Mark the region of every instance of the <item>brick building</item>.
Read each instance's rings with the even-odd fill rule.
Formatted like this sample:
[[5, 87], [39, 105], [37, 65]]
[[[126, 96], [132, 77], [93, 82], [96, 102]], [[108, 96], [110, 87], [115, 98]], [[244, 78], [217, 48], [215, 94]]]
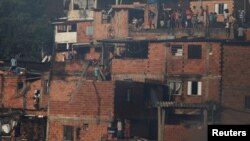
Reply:
[[[88, 1], [95, 9], [87, 9], [88, 5], [80, 5], [81, 0], [72, 0], [69, 4], [66, 18], [61, 18], [51, 24], [55, 27], [55, 45], [51, 69], [38, 74], [39, 79], [30, 79], [34, 77], [27, 73], [17, 75], [1, 73], [0, 77], [1, 108], [7, 111], [0, 116], [8, 115], [6, 119], [10, 121], [16, 114], [21, 124], [19, 138], [30, 140], [66, 140], [77, 141], [86, 140], [90, 141], [101, 140], [118, 140], [115, 133], [118, 119], [122, 121], [124, 138], [142, 138], [161, 141], [168, 140], [178, 141], [189, 140], [206, 140], [206, 125], [215, 123], [234, 124], [246, 124], [250, 122], [249, 111], [248, 64], [247, 60], [250, 46], [250, 30], [246, 28], [244, 38], [238, 41], [237, 29], [230, 29], [232, 33], [229, 37], [225, 32], [222, 12], [218, 17], [218, 26], [213, 27], [207, 26], [191, 27], [187, 26], [173, 27], [167, 25], [161, 26], [161, 16], [172, 12], [183, 6], [183, 11], [194, 6], [198, 7], [200, 3], [207, 5], [209, 11], [216, 11], [227, 8], [232, 11], [238, 8], [233, 0], [215, 1], [211, 0], [193, 1], [182, 3], [175, 2], [171, 7], [168, 1], [163, 1], [162, 5], [157, 5], [156, 1], [139, 2], [125, 1], [122, 5], [117, 1]], [[155, 17], [152, 22], [156, 25], [153, 29], [149, 27], [148, 16], [149, 9], [155, 13]], [[38, 92], [40, 90], [39, 108], [34, 107], [34, 94]], [[35, 128], [34, 134], [26, 134]], [[107, 9], [104, 4], [112, 4]], [[135, 25], [134, 17], [139, 21]], [[239, 115], [239, 117], [230, 115]]]
[[[19, 140], [23, 139], [32, 140], [44, 140], [46, 136], [46, 132], [47, 108], [48, 98], [46, 94], [45, 88], [46, 84], [46, 73], [44, 73], [44, 70], [48, 70], [49, 65], [45, 63], [46, 64], [27, 62], [29, 63], [22, 62], [18, 62], [18, 72], [10, 72], [8, 67], [4, 67], [9, 64], [4, 59], [3, 68], [1, 65], [1, 116], [1, 125], [6, 127], [5, 130], [1, 130], [1, 135], [2, 140], [10, 140], [14, 137]], [[34, 71], [35, 68], [42, 68], [44, 69]], [[29, 66], [24, 69], [22, 68], [25, 66]], [[0, 128], [3, 129], [3, 127]]]

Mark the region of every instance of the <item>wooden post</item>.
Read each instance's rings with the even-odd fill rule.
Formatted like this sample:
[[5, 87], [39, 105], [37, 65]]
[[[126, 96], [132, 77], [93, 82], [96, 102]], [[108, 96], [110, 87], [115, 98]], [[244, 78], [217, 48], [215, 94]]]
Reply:
[[162, 130], [161, 123], [161, 107], [159, 106], [157, 107], [158, 117], [158, 136], [157, 140], [160, 141], [161, 141], [161, 131], [162, 133], [161, 128]]

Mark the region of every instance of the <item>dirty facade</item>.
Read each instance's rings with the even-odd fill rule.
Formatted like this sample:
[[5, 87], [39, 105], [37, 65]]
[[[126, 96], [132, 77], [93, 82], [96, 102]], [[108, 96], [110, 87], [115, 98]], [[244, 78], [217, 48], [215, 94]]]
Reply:
[[[215, 28], [205, 24], [196, 28], [187, 26], [173, 27], [161, 24], [161, 15], [166, 14], [182, 5], [187, 9], [206, 5], [209, 11], [222, 11], [227, 8], [230, 12], [238, 10], [234, 0], [212, 1], [214, 0], [193, 1], [171, 4], [167, 0], [160, 3], [153, 0], [145, 2], [135, 2], [127, 1], [123, 3], [109, 0], [107, 3], [96, 0], [83, 1], [79, 0], [71, 0], [66, 7], [66, 17], [51, 22], [55, 30], [55, 43], [51, 66], [42, 72], [33, 74], [29, 71], [17, 74], [8, 73], [4, 71], [0, 73], [1, 117], [5, 121], [4, 125], [16, 123], [7, 134], [2, 135], [4, 140], [10, 140], [16, 138], [25, 140], [67, 140], [76, 141], [117, 140], [117, 138], [142, 138], [161, 141], [170, 140], [174, 141], [206, 139], [206, 128], [208, 124], [223, 123], [247, 124], [250, 120], [249, 112], [250, 104], [248, 68], [248, 58], [250, 43], [250, 29], [245, 29], [244, 39], [240, 40], [232, 27], [230, 37], [225, 34], [223, 14], [218, 12], [218, 20]], [[117, 120], [122, 120], [123, 137], [117, 137]], [[155, 15], [151, 22], [149, 11], [153, 12]], [[240, 119], [233, 117], [236, 113]], [[136, 17], [137, 22], [133, 21]], [[42, 68], [44, 64], [40, 64]]]

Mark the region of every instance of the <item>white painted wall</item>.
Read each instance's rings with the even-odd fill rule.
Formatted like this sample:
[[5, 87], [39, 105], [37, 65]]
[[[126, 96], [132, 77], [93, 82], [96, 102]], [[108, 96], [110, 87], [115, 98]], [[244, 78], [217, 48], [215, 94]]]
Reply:
[[55, 36], [55, 42], [58, 43], [66, 43], [64, 42], [72, 43], [76, 43], [77, 41], [77, 32], [59, 32], [61, 33], [56, 33]]

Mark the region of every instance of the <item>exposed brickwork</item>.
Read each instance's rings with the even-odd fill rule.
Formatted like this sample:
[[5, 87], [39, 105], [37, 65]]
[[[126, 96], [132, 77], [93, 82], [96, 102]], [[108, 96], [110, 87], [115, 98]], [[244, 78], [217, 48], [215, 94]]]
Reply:
[[114, 30], [114, 34], [116, 38], [118, 38], [127, 37], [128, 35], [128, 10], [121, 9], [121, 10], [115, 12], [114, 19], [114, 24], [113, 22]]
[[57, 115], [80, 116], [86, 116], [95, 117], [97, 116], [112, 117], [114, 103], [111, 101], [113, 101], [114, 93], [114, 84], [111, 82], [100, 82], [86, 81], [82, 81], [82, 82], [79, 89], [77, 91], [76, 86], [77, 84], [74, 82], [70, 82], [59, 80], [54, 80], [53, 82], [52, 80], [52, 85], [50, 105], [50, 115]]
[[25, 88], [26, 85], [27, 89], [25, 101], [25, 108], [28, 110], [35, 110], [33, 95], [34, 97], [34, 92], [36, 89], [41, 90], [41, 80], [34, 81], [30, 82], [30, 81], [25, 82], [25, 77], [23, 76], [17, 76], [15, 75], [11, 76], [5, 76], [4, 78], [3, 103], [4, 107], [13, 108], [23, 109], [23, 102], [22, 89], [24, 88], [19, 89], [18, 88], [18, 82], [24, 82], [23, 85]]
[[109, 31], [108, 33], [109, 29], [114, 30], [110, 27], [113, 27], [108, 23], [103, 23], [102, 20], [102, 11], [96, 11], [94, 15], [94, 39], [96, 40], [101, 39], [110, 38], [110, 34]]
[[161, 74], [165, 73], [165, 59], [164, 59], [166, 55], [166, 50], [165, 43], [151, 43], [150, 45], [149, 43], [149, 47], [148, 62], [148, 67], [147, 69], [148, 73], [154, 73], [152, 74], [156, 73]]
[[[219, 43], [211, 43], [187, 42], [184, 42], [180, 43], [170, 43], [170, 47], [172, 45], [182, 45], [183, 51], [183, 56], [173, 56], [171, 53], [171, 48], [168, 48], [167, 55], [167, 61], [168, 59], [167, 68], [167, 73], [172, 74], [184, 73], [185, 74], [209, 74], [218, 75], [220, 71], [220, 47]], [[189, 59], [188, 56], [188, 45], [201, 45], [202, 49], [202, 58], [200, 59]], [[212, 54], [209, 55], [210, 51]]]
[[113, 59], [112, 62], [112, 73], [115, 74], [138, 74], [145, 73], [147, 72], [147, 68], [148, 60], [146, 59]]
[[121, 80], [130, 78], [137, 81], [137, 80], [142, 82], [143, 81], [148, 78], [149, 79], [163, 81], [163, 75], [165, 71], [165, 60], [162, 58], [165, 58], [165, 52], [166, 48], [164, 44], [165, 43], [150, 43], [148, 49], [148, 55], [147, 59], [113, 59], [112, 62], [112, 73], [113, 75], [117, 75], [124, 74], [123, 76], [114, 76], [115, 80]]
[[244, 124], [249, 123], [250, 119], [250, 117], [248, 113], [248, 109], [245, 109], [245, 96], [250, 96], [249, 91], [250, 72], [249, 70], [250, 64], [248, 60], [250, 59], [249, 52], [250, 54], [250, 46], [242, 46], [234, 45], [236, 46], [230, 45], [224, 45], [223, 68], [223, 96], [222, 98], [224, 110], [223, 115], [223, 122], [227, 123], [240, 124]]
[[246, 32], [246, 40], [249, 41], [250, 41], [250, 28], [248, 28]]
[[[167, 140], [176, 141], [183, 141], [188, 140], [197, 141], [206, 140], [207, 137], [206, 136], [205, 130], [203, 128], [199, 129], [197, 127], [195, 128], [189, 128], [182, 125], [165, 125], [164, 137], [164, 141], [169, 141]], [[181, 136], [180, 134], [181, 132]]]
[[[234, 0], [203, 0], [202, 3], [203, 8], [205, 8], [207, 5], [208, 7], [209, 14], [211, 12], [215, 12], [215, 4], [221, 3], [225, 3], [229, 6], [227, 6], [229, 11], [229, 13], [233, 13], [234, 9]], [[193, 8], [191, 7], [196, 6], [198, 8], [200, 7], [201, 3], [202, 2], [197, 1], [193, 1], [191, 2], [190, 3], [190, 7]], [[222, 22], [224, 21], [224, 15], [222, 14], [218, 14], [217, 17], [217, 21]]]
[[[49, 115], [53, 118], [53, 116], [59, 116], [58, 121], [57, 118], [49, 120], [49, 139], [53, 139], [62, 140], [63, 136], [63, 125], [70, 125], [75, 127], [75, 130], [78, 126], [81, 130], [80, 131], [79, 140], [97, 140], [101, 138], [105, 134], [107, 134], [107, 128], [110, 123], [102, 121], [98, 122], [96, 120], [100, 119], [104, 119], [109, 120], [113, 118], [114, 108], [114, 82], [106, 82], [82, 81], [75, 81], [80, 78], [72, 77], [65, 80], [53, 79], [51, 87], [50, 110]], [[82, 117], [82, 119], [89, 119], [89, 121], [83, 122], [74, 122], [74, 117]], [[84, 128], [84, 124], [89, 124], [87, 129]], [[81, 84], [79, 89], [76, 88], [77, 84]], [[67, 119], [61, 120], [60, 118], [63, 118], [67, 116]]]
[[2, 103], [3, 91], [4, 87], [3, 89], [4, 79], [2, 74], [0, 74], [0, 105], [1, 103], [0, 107], [2, 107]]
[[[173, 96], [174, 100], [178, 102], [191, 103], [200, 103], [208, 101], [214, 101], [219, 102], [220, 97], [220, 93], [221, 67], [221, 48], [219, 43], [215, 43], [211, 42], [210, 43], [194, 42], [183, 42], [181, 43], [170, 43], [167, 48], [167, 75], [169, 75], [168, 81], [182, 81], [182, 95]], [[192, 81], [194, 80], [202, 82], [202, 91], [201, 96], [193, 96], [187, 95], [188, 88], [187, 87], [188, 81]], [[188, 45], [201, 45], [202, 51], [202, 55], [201, 59], [188, 59]], [[171, 53], [171, 45], [182, 45], [183, 51], [183, 56], [173, 56]], [[177, 74], [180, 77], [176, 77]]]
[[81, 22], [77, 23], [77, 42], [80, 43], [87, 43], [91, 42], [93, 38], [92, 35], [87, 35], [87, 27], [91, 27], [92, 26], [93, 28], [93, 23], [92, 21], [89, 21], [85, 22]]
[[[64, 125], [65, 126], [73, 126], [74, 128], [74, 140], [83, 141], [91, 141], [100, 140], [103, 135], [107, 134], [107, 128], [109, 124], [110, 123], [105, 123], [103, 122], [99, 123], [91, 122], [75, 121], [71, 119], [67, 120], [50, 120], [49, 123], [49, 131], [48, 140], [63, 140]], [[76, 131], [77, 127], [79, 131], [80, 131], [78, 136], [77, 137]], [[87, 127], [84, 126], [89, 126]]]
[[203, 103], [209, 101], [219, 102], [220, 95], [220, 78], [208, 79], [210, 78], [201, 80], [202, 84], [202, 89], [201, 96], [197, 96], [187, 95], [187, 86], [188, 80], [183, 80], [182, 91], [182, 95], [179, 95], [173, 96], [173, 100], [177, 101], [175, 102], [186, 103]]

